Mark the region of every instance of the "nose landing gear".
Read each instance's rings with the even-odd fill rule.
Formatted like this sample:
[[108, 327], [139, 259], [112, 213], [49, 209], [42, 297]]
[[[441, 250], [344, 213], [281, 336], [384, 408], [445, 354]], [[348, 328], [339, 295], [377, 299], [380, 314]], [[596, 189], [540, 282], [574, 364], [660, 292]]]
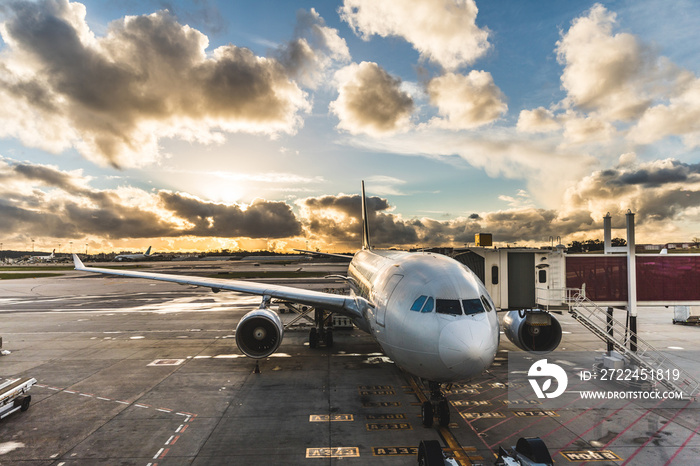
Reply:
[[421, 414], [422, 418], [422, 424], [426, 427], [431, 427], [436, 416], [438, 420], [438, 424], [442, 427], [447, 427], [450, 422], [450, 413], [449, 404], [447, 400], [440, 390], [441, 385], [436, 382], [429, 382], [430, 394], [430, 399], [422, 404]]

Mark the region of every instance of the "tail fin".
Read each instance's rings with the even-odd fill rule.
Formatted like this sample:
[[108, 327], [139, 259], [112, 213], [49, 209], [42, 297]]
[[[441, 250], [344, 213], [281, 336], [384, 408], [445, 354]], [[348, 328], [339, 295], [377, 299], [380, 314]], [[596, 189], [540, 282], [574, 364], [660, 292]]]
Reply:
[[149, 256], [151, 252], [151, 247], [150, 245], [145, 253], [146, 256]]
[[362, 218], [363, 228], [362, 245], [362, 249], [371, 249], [369, 222], [367, 210], [367, 205], [366, 201], [364, 179], [362, 182]]

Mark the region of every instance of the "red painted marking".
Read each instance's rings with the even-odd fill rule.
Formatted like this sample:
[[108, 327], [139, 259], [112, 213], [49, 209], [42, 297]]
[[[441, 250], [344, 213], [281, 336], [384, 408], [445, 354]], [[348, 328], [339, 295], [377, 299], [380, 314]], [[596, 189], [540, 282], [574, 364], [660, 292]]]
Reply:
[[[497, 444], [502, 442], [502, 441], [514, 436], [530, 427], [535, 424], [543, 421], [546, 419], [552, 419], [548, 416], [543, 416], [519, 430], [504, 438], [499, 439], [497, 443], [491, 446], [496, 446]], [[579, 399], [575, 399], [558, 409], [563, 409], [567, 407], [573, 403], [580, 400]]]
[[163, 459], [167, 454], [169, 451], [169, 449], [165, 449], [161, 455], [160, 455], [159, 459]]
[[188, 425], [183, 426], [185, 427], [180, 431], [180, 434], [184, 433], [185, 431], [188, 427]]
[[[620, 411], [628, 406], [632, 402], [628, 402], [628, 403], [603, 419], [581, 434], [572, 440], [555, 453], [555, 455], [562, 451], [577, 440], [580, 439], [589, 432], [604, 422], [612, 417]], [[554, 431], [549, 433], [543, 436], [544, 438]]]
[[169, 445], [174, 445], [176, 443], [180, 436], [178, 435], [179, 436], [175, 436], [172, 441], [171, 441]]
[[651, 408], [647, 409], [647, 411], [636, 419], [636, 420], [604, 446], [601, 448], [602, 450], [606, 449], [616, 440], [640, 420], [651, 412], [651, 410], [655, 408], [664, 401], [666, 400], [662, 399], [655, 405]]
[[647, 441], [638, 448], [632, 455], [628, 457], [626, 461], [622, 463], [622, 466], [627, 464], [648, 444], [655, 438], [655, 436], [668, 426], [676, 417], [690, 405], [691, 401], [688, 401], [688, 403], [675, 413], [673, 417], [666, 422], [666, 423], [647, 439]]
[[604, 399], [600, 401], [600, 402], [584, 411], [579, 414], [568, 421], [560, 425], [548, 433], [540, 437], [542, 438], [546, 437], [553, 433], [559, 429], [567, 425], [575, 420], [593, 409], [607, 400]]
[[700, 425], [698, 425], [698, 426], [690, 435], [686, 440], [664, 465], [665, 466], [666, 466], [670, 465], [675, 458], [687, 445], [691, 439], [691, 438], [697, 434], [700, 429]]

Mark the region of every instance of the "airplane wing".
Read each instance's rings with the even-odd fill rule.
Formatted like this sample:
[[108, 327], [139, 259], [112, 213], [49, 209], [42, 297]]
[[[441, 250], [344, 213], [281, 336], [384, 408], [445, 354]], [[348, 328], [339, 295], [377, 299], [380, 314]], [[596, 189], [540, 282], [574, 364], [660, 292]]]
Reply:
[[292, 250], [297, 251], [303, 253], [315, 255], [324, 256], [334, 257], [348, 259], [353, 259], [354, 256], [349, 255], [337, 254], [321, 252], [313, 251], [298, 249], [294, 249]]
[[247, 281], [210, 278], [191, 276], [155, 273], [110, 269], [90, 267], [85, 266], [75, 253], [73, 255], [75, 270], [136, 278], [150, 279], [211, 288], [215, 292], [222, 290], [233, 291], [294, 302], [320, 308], [354, 318], [364, 318], [362, 308], [370, 304], [360, 297], [353, 297], [326, 293], [286, 286]]

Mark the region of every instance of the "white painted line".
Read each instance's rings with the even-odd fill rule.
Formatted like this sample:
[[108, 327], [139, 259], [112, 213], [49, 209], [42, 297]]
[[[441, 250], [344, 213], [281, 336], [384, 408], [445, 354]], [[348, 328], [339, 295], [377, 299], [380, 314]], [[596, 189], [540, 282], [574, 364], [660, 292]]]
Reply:
[[174, 435], [170, 437], [165, 443], [165, 445], [169, 445], [169, 444], [172, 440], [174, 437]]
[[187, 414], [179, 412], [177, 412], [176, 415], [187, 416]]
[[184, 426], [182, 423], [176, 430], [176, 431], [174, 432], [179, 433]]
[[165, 409], [159, 408], [158, 408], [155, 410], [162, 412], [172, 412], [172, 410]]
[[125, 405], [129, 405], [131, 403], [123, 401], [115, 400], [115, 402], [120, 403]]
[[111, 399], [98, 396], [96, 398], [101, 400], [108, 401], [112, 401]]
[[80, 396], [89, 397], [93, 397], [93, 395], [83, 393], [79, 393]]
[[48, 389], [56, 391], [60, 391], [61, 390], [60, 388], [52, 387], [47, 387]]
[[134, 404], [134, 406], [142, 408], [148, 408], [149, 406], [144, 405], [140, 404]]
[[77, 392], [70, 390], [64, 390], [64, 392], [74, 394], [78, 393]]
[[157, 459], [160, 454], [164, 451], [164, 448], [161, 448], [156, 454], [153, 458], [153, 459]]

